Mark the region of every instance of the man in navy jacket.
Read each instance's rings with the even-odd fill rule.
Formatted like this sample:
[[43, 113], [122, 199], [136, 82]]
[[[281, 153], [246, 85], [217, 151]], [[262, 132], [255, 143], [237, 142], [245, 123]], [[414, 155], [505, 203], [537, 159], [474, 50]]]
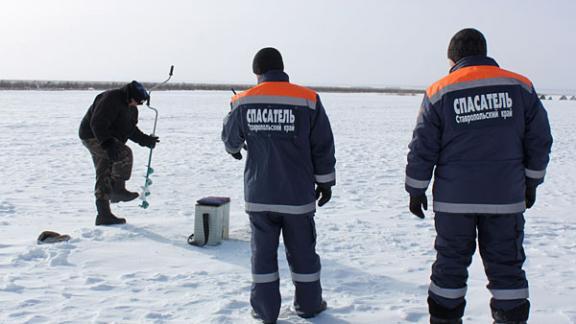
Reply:
[[497, 323], [524, 323], [529, 315], [528, 284], [522, 267], [525, 257], [523, 248], [524, 224], [523, 212], [534, 204], [537, 186], [543, 182], [552, 142], [547, 114], [530, 80], [520, 75], [501, 69], [495, 61], [487, 56], [486, 43], [483, 35], [475, 29], [465, 29], [455, 34], [449, 45], [448, 56], [452, 67], [449, 75], [430, 86], [426, 91], [409, 148], [405, 187], [410, 195], [410, 211], [418, 217], [424, 218], [422, 207], [427, 210], [427, 199], [425, 193], [434, 172], [433, 205], [437, 235], [435, 243], [437, 258], [433, 265], [428, 302], [432, 323], [460, 323], [465, 306], [467, 271], [476, 247], [476, 235], [489, 282], [488, 287], [492, 295], [491, 304], [492, 314]]
[[227, 152], [237, 159], [242, 159], [241, 151], [246, 145], [248, 152], [244, 175], [245, 185], [245, 207], [250, 219], [252, 230], [252, 269], [253, 283], [251, 297], [253, 316], [267, 323], [276, 323], [281, 303], [277, 257], [280, 231], [282, 233], [295, 290], [294, 307], [300, 317], [312, 317], [325, 309], [320, 281], [320, 260], [315, 251], [316, 235], [314, 218], [316, 199], [320, 198], [318, 205], [322, 206], [331, 199], [331, 188], [335, 183], [335, 156], [334, 141], [329, 120], [318, 95], [312, 90], [290, 83], [288, 75], [283, 72], [284, 67], [281, 55], [275, 48], [264, 48], [257, 53], [253, 62], [253, 72], [257, 75], [258, 85], [233, 97], [231, 104], [232, 109], [224, 121], [222, 137]]

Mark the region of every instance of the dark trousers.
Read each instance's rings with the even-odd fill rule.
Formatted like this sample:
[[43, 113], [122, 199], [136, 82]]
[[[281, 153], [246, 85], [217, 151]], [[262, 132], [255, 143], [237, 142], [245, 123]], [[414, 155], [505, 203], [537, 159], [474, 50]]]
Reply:
[[251, 293], [251, 304], [254, 310], [266, 321], [275, 321], [278, 316], [281, 304], [281, 298], [279, 288], [279, 278], [277, 258], [280, 232], [283, 237], [286, 251], [286, 255], [290, 268], [293, 282], [295, 286], [295, 294], [294, 305], [296, 310], [306, 313], [312, 313], [318, 310], [322, 301], [322, 290], [320, 280], [320, 259], [315, 250], [316, 240], [316, 233], [313, 213], [296, 215], [265, 212], [249, 213], [252, 232], [251, 244], [252, 248], [252, 265], [253, 283]]
[[437, 258], [432, 267], [431, 285], [429, 292], [430, 297], [438, 304], [447, 308], [454, 308], [463, 303], [465, 297], [469, 266], [476, 248], [477, 239], [484, 267], [489, 283], [487, 287], [492, 294], [491, 305], [493, 309], [509, 310], [527, 301], [528, 295], [528, 283], [522, 267], [525, 257], [523, 246], [524, 230], [524, 218], [522, 214], [492, 215], [435, 213], [435, 225], [437, 233], [435, 248], [437, 252]]
[[88, 149], [92, 157], [96, 173], [95, 195], [96, 199], [109, 200], [109, 195], [112, 190], [112, 186], [115, 181], [124, 181], [129, 180], [131, 175], [133, 162], [133, 155], [131, 150], [128, 146], [124, 144], [121, 146], [119, 160], [114, 162], [110, 160], [106, 152], [98, 142], [96, 139], [88, 139], [86, 140], [82, 140], [83, 145]]

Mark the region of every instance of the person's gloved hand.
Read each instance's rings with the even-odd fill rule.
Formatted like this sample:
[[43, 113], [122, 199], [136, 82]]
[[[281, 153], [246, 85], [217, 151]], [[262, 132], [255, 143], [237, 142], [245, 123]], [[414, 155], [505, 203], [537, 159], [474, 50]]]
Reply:
[[241, 152], [236, 152], [238, 153], [230, 153], [231, 156], [238, 160], [242, 160], [243, 156], [242, 156]]
[[427, 198], [425, 194], [418, 196], [410, 196], [409, 208], [411, 213], [418, 217], [423, 219], [425, 217], [424, 213], [422, 209], [427, 210]]
[[526, 186], [525, 196], [526, 206], [527, 209], [531, 208], [534, 204], [536, 199], [536, 186]]
[[145, 135], [141, 140], [140, 144], [151, 149], [153, 149], [159, 141], [159, 137], [152, 135]]
[[318, 206], [321, 207], [327, 203], [331, 199], [332, 193], [331, 186], [327, 186], [317, 185], [315, 192], [316, 196], [316, 198], [318, 201]]
[[117, 142], [114, 138], [112, 138], [105, 141], [101, 144], [102, 148], [107, 152], [108, 158], [112, 161], [118, 161], [120, 158], [120, 147]]

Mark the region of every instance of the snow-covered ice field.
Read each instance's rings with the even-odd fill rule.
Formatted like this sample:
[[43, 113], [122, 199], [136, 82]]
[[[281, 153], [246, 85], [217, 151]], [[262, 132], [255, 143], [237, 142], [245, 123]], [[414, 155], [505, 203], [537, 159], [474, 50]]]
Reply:
[[[151, 207], [143, 211], [135, 201], [113, 206], [114, 213], [127, 218], [127, 226], [94, 227], [95, 209], [93, 202], [94, 172], [90, 156], [77, 137], [79, 122], [98, 91], [71, 92], [1, 91], [0, 100], [0, 323], [254, 323], [249, 314], [250, 270], [249, 220], [243, 211], [243, 164], [226, 154], [220, 140], [221, 121], [229, 109], [230, 92], [155, 92], [151, 103], [161, 109], [157, 132], [162, 142], [154, 150]], [[426, 297], [431, 265], [435, 257], [433, 216], [430, 211], [423, 221], [409, 214], [404, 184], [405, 158], [421, 97], [368, 94], [321, 94], [335, 133], [337, 157], [337, 183], [331, 203], [317, 211], [318, 251], [323, 264], [322, 282], [329, 309], [314, 320], [303, 320], [289, 312], [293, 289], [283, 251], [279, 252], [283, 306], [280, 323], [427, 323]], [[539, 188], [536, 206], [526, 213], [526, 269], [531, 287], [531, 323], [576, 323], [576, 160], [576, 101], [546, 101], [555, 141], [545, 184]], [[219, 246], [202, 248], [189, 246], [185, 240], [193, 230], [195, 200], [208, 195], [231, 196], [231, 239]], [[471, 270], [465, 323], [490, 323], [489, 297], [480, 258], [476, 253]], [[127, 188], [135, 190], [143, 184], [148, 150], [132, 143], [136, 164]], [[44, 229], [72, 235], [70, 242], [50, 245], [36, 245], [36, 238]], [[147, 133], [152, 129], [153, 113], [142, 106], [140, 128]]]

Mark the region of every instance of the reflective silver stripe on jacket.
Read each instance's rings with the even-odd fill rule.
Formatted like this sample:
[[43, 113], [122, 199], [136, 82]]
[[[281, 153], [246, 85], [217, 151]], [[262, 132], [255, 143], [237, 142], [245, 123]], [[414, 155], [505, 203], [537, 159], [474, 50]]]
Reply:
[[527, 177], [535, 179], [543, 179], [546, 173], [546, 169], [542, 170], [535, 170], [525, 169], [525, 173]]
[[331, 172], [333, 173], [322, 175], [314, 175], [316, 182], [321, 183], [325, 183], [335, 181], [336, 177], [335, 172]]
[[245, 206], [246, 212], [274, 212], [288, 214], [304, 214], [309, 213], [315, 211], [316, 203], [315, 205], [315, 201], [305, 205], [296, 206], [290, 205], [283, 205], [265, 204], [245, 202]]
[[271, 96], [264, 95], [260, 96], [245, 96], [238, 99], [231, 104], [233, 109], [234, 109], [241, 105], [248, 104], [272, 104], [287, 105], [300, 106], [307, 107], [313, 110], [317, 109], [316, 108], [316, 101], [310, 100], [303, 98], [284, 96]]
[[447, 288], [442, 288], [438, 286], [433, 282], [431, 282], [429, 287], [429, 291], [441, 297], [447, 298], [450, 299], [455, 299], [460, 298], [465, 296], [467, 291], [467, 287], [453, 289]]
[[519, 289], [490, 289], [490, 291], [494, 299], [503, 300], [507, 300], [524, 299], [529, 298], [529, 289], [527, 288], [523, 288]]
[[513, 78], [501, 77], [503, 78], [492, 78], [469, 81], [461, 82], [449, 85], [441, 89], [436, 93], [429, 98], [430, 103], [434, 104], [440, 100], [445, 94], [456, 91], [479, 87], [489, 86], [512, 85], [519, 85], [526, 89], [530, 93], [532, 93], [532, 87], [525, 83], [517, 79]]
[[315, 282], [320, 280], [320, 270], [319, 272], [310, 274], [301, 274], [292, 272], [291, 274], [293, 282]]
[[273, 272], [275, 273], [261, 274], [252, 274], [253, 283], [265, 283], [274, 282], [278, 280], [279, 280], [279, 272]]
[[517, 203], [511, 204], [472, 204], [450, 203], [440, 202], [434, 201], [433, 205], [433, 209], [435, 212], [456, 213], [469, 213], [492, 214], [506, 214], [521, 213], [525, 211], [526, 207], [525, 201]]
[[419, 189], [425, 189], [429, 186], [430, 182], [430, 180], [417, 180], [406, 176], [405, 180], [405, 184], [411, 187]]

